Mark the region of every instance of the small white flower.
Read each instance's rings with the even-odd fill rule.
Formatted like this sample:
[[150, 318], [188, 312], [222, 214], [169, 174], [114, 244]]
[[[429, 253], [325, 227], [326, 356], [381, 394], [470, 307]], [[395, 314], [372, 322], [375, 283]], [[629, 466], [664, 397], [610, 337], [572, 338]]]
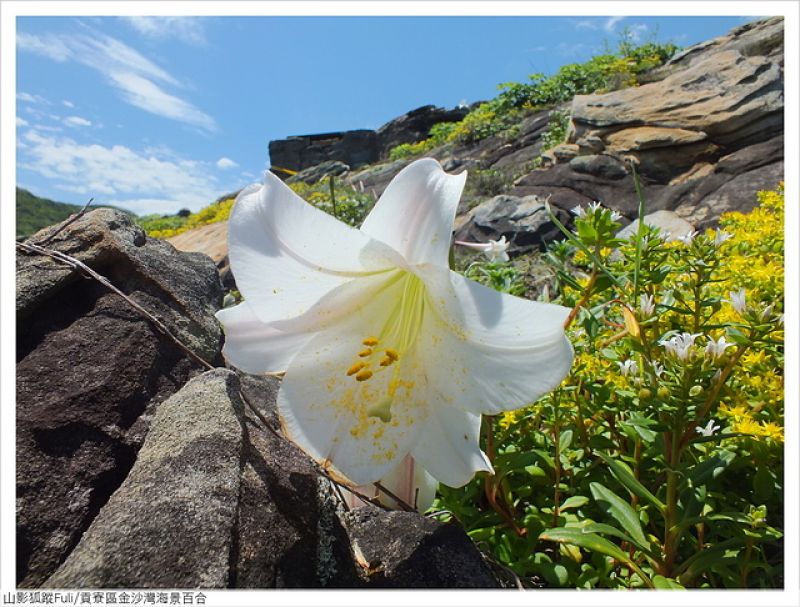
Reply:
[[681, 241], [687, 246], [691, 245], [694, 239], [698, 233], [696, 230], [691, 230], [684, 235], [677, 238], [677, 240]]
[[611, 210], [611, 219], [616, 222], [620, 220], [622, 217], [622, 215], [616, 211]]
[[623, 361], [617, 361], [620, 371], [623, 376], [634, 375], [638, 372], [638, 366], [636, 362], [631, 359]]
[[714, 244], [717, 248], [726, 241], [733, 237], [732, 235], [717, 228], [714, 240]]
[[590, 213], [594, 213], [599, 210], [602, 209], [602, 204], [598, 201], [594, 201], [588, 205], [588, 210]]
[[655, 308], [654, 298], [653, 295], [641, 294], [639, 300], [639, 309], [641, 314], [644, 319], [649, 318], [653, 315]]
[[735, 345], [735, 344], [726, 341], [724, 334], [717, 340], [710, 339], [705, 347], [705, 355], [710, 357], [715, 360], [724, 355], [726, 349]]
[[760, 316], [761, 320], [767, 320], [771, 318], [774, 306], [774, 304], [769, 304], [762, 311]]
[[692, 334], [684, 332], [680, 334], [675, 335], [668, 340], [660, 342], [667, 353], [672, 355], [682, 361], [690, 359], [695, 339], [701, 334]]
[[739, 291], [735, 292], [729, 292], [729, 301], [736, 312], [741, 315], [745, 314], [746, 308], [746, 293], [744, 289], [740, 289]]
[[708, 437], [714, 435], [721, 428], [719, 425], [715, 425], [715, 420], [711, 419], [706, 425], [705, 427], [696, 427], [696, 432], [704, 437]]
[[578, 217], [582, 217], [586, 214], [584, 210], [580, 205], [577, 205], [570, 210], [574, 215]]
[[659, 363], [654, 361], [652, 364], [652, 367], [654, 375], [658, 378], [660, 378], [664, 371], [664, 366]]
[[469, 248], [482, 251], [491, 262], [501, 261], [506, 263], [510, 259], [507, 253], [509, 244], [506, 240], [505, 236], [501, 236], [500, 240], [491, 240], [486, 243], [473, 243], [461, 241], [455, 241], [455, 244]]

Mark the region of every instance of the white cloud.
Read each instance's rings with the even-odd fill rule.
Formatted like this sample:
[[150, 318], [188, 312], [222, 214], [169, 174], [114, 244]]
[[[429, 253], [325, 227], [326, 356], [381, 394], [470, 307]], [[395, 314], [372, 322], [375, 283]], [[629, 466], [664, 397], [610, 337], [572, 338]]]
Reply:
[[62, 100], [62, 104], [66, 107], [70, 108], [74, 108], [75, 107], [73, 103], [67, 100]]
[[16, 119], [16, 126], [18, 127], [22, 127], [30, 125], [27, 121], [22, 118], [18, 117]]
[[[91, 35], [75, 34], [47, 34], [40, 36], [21, 33], [18, 37], [18, 47], [22, 50], [40, 54], [59, 61], [74, 61], [100, 72], [121, 94], [128, 103], [153, 114], [200, 127], [208, 131], [216, 131], [216, 124], [213, 118], [186, 101], [163, 90], [162, 85], [181, 87], [180, 83], [169, 73], [123, 42], [98, 32], [92, 32]], [[56, 48], [58, 52], [51, 52], [50, 48]]]
[[156, 84], [146, 78], [130, 72], [109, 73], [109, 78], [122, 93], [127, 102], [148, 112], [200, 127], [208, 131], [216, 130], [215, 121], [211, 117], [180, 98], [166, 92]]
[[92, 122], [90, 120], [77, 116], [70, 116], [63, 119], [64, 124], [71, 127], [87, 127], [92, 125]]
[[24, 103], [39, 104], [49, 104], [49, 102], [43, 97], [39, 95], [31, 94], [24, 92], [19, 92], [16, 96], [17, 100]]
[[625, 16], [614, 16], [607, 19], [604, 25], [604, 29], [608, 32], [613, 32], [617, 23], [626, 18]]
[[216, 162], [216, 166], [220, 169], [227, 169], [232, 168], [238, 166], [236, 162], [226, 157], [222, 157]]
[[20, 168], [34, 172], [52, 181], [54, 187], [87, 196], [102, 195], [105, 203], [114, 204], [138, 213], [173, 213], [183, 208], [198, 210], [213, 201], [225, 188], [218, 187], [215, 178], [210, 175], [209, 164], [179, 157], [172, 153], [156, 154], [154, 150], [139, 151], [120, 145], [81, 144], [70, 138], [45, 134], [30, 129], [23, 137], [25, 141], [24, 152], [19, 163]]
[[598, 26], [595, 22], [588, 20], [580, 20], [575, 25], [576, 29], [583, 29], [596, 30]]
[[131, 17], [122, 17], [131, 27], [144, 36], [156, 39], [174, 38], [189, 44], [200, 45], [205, 43], [205, 35], [202, 18], [196, 17], [134, 16], [133, 16]]

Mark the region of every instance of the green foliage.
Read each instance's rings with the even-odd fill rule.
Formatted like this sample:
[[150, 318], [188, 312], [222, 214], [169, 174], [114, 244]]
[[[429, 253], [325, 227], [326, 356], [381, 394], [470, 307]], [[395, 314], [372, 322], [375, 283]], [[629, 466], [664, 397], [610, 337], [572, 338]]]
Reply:
[[214, 203], [195, 213], [187, 213], [183, 210], [176, 215], [164, 216], [154, 214], [141, 217], [138, 221], [139, 225], [152, 237], [166, 239], [195, 228], [227, 220], [236, 197], [232, 197]]
[[[390, 158], [394, 160], [421, 155], [440, 145], [450, 142], [472, 143], [493, 135], [507, 132], [512, 137], [514, 127], [525, 113], [550, 108], [570, 100], [576, 95], [600, 92], [635, 86], [639, 83], [639, 75], [666, 62], [679, 48], [671, 43], [662, 44], [651, 42], [639, 45], [633, 42], [630, 35], [624, 34], [616, 51], [596, 56], [584, 63], [576, 63], [563, 66], [551, 77], [539, 73], [530, 75], [527, 83], [509, 82], [499, 85], [501, 91], [497, 97], [476, 107], [462, 121], [435, 125], [430, 129], [429, 138], [416, 143], [399, 145], [390, 151]], [[550, 136], [552, 145], [563, 142], [569, 117], [558, 115]]]
[[470, 279], [490, 287], [496, 290], [514, 295], [523, 295], [526, 291], [526, 285], [519, 271], [511, 262], [489, 261], [477, 261], [470, 264], [463, 274]]
[[358, 228], [374, 205], [375, 199], [369, 194], [346, 184], [342, 181], [334, 179], [334, 195], [332, 199], [331, 195], [330, 180], [327, 178], [310, 185], [302, 182], [289, 184], [290, 186], [300, 197], [321, 210], [352, 226]]
[[[759, 207], [749, 214], [731, 213], [721, 217], [722, 232], [709, 231], [672, 241], [647, 225], [627, 240], [617, 240], [618, 218], [598, 205], [583, 209], [566, 241], [552, 246], [546, 255], [559, 280], [555, 302], [571, 308], [568, 334], [577, 354], [571, 371], [558, 389], [526, 408], [485, 419], [483, 434], [493, 439], [484, 443], [496, 475], [477, 479], [460, 489], [441, 487], [437, 505], [462, 521], [470, 536], [528, 584], [580, 588], [782, 588], [783, 466], [783, 187], [759, 194]], [[509, 290], [498, 269], [470, 268], [467, 273], [500, 290]]]
[[[54, 201], [36, 196], [27, 190], [20, 188], [16, 188], [16, 239], [26, 238], [45, 227], [63, 222], [73, 214], [81, 210], [82, 206]], [[97, 205], [89, 208], [116, 208], [109, 205]], [[132, 216], [128, 211], [122, 211]]]
[[541, 149], [546, 150], [550, 149], [566, 141], [571, 116], [569, 110], [556, 110], [551, 112], [547, 127], [541, 138]]

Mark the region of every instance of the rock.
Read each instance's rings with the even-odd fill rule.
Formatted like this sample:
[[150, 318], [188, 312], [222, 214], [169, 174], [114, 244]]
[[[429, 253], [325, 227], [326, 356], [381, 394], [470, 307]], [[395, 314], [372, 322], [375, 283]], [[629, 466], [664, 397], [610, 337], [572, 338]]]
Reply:
[[397, 511], [387, 512], [371, 506], [365, 506], [354, 510], [346, 515], [347, 526], [357, 559], [368, 573], [368, 585], [372, 588], [499, 588], [500, 585], [474, 545], [458, 524], [440, 522], [411, 513]]
[[[294, 588], [355, 587], [361, 584], [350, 550], [348, 538], [338, 518], [327, 480], [319, 476], [312, 461], [295, 445], [267, 431], [249, 410], [246, 417], [246, 437], [241, 482], [241, 494], [238, 516], [238, 543], [235, 563], [237, 574], [235, 586], [241, 588]], [[280, 382], [274, 378], [242, 375], [242, 388], [249, 401], [277, 428], [278, 424], [275, 402]]]
[[375, 131], [361, 129], [349, 131], [297, 136], [269, 142], [269, 153], [271, 165], [279, 176], [285, 176], [277, 169], [289, 169], [293, 171], [301, 171], [328, 161], [339, 161], [353, 168], [357, 168], [378, 161], [380, 156], [379, 140]]
[[303, 170], [285, 180], [289, 183], [302, 182], [309, 184], [314, 184], [321, 180], [330, 176], [339, 176], [347, 173], [350, 169], [349, 165], [337, 160], [329, 160]]
[[698, 142], [707, 139], [707, 135], [702, 132], [676, 128], [646, 126], [640, 127], [628, 128], [611, 133], [605, 138], [609, 151], [620, 154], [638, 150], [644, 150], [653, 148], [670, 147]]
[[[504, 235], [509, 243], [508, 254], [517, 254], [543, 248], [544, 243], [556, 238], [560, 233], [558, 229], [550, 220], [545, 210], [543, 200], [534, 195], [521, 198], [508, 195], [498, 195], [472, 209], [468, 214], [469, 219], [456, 231], [455, 239], [470, 242], [485, 242], [489, 240], [497, 240]], [[562, 222], [568, 221], [568, 214], [562, 210], [554, 208]]]
[[[41, 255], [17, 254], [17, 577], [19, 586], [38, 586], [59, 566], [132, 466], [155, 408], [200, 368], [117, 295], [95, 281], [83, 278], [75, 271]], [[168, 243], [148, 238], [124, 213], [110, 209], [98, 209], [77, 220], [48, 243], [48, 247], [72, 255], [110, 279], [118, 288], [154, 314], [197, 353], [211, 362], [219, 356], [222, 331], [213, 315], [221, 303], [222, 291], [214, 264], [206, 255], [178, 252]], [[33, 236], [39, 241], [56, 229], [52, 227]]]
[[[694, 230], [694, 226], [690, 223], [682, 218], [676, 213], [672, 211], [661, 210], [644, 216], [644, 223], [649, 226], [655, 227], [660, 229], [663, 235], [667, 232], [665, 240], [668, 242], [676, 240], [681, 237]], [[638, 231], [639, 221], [637, 219], [617, 233], [617, 238], [625, 239], [629, 238]]]
[[221, 282], [226, 289], [236, 289], [235, 281], [230, 270], [227, 239], [228, 231], [228, 221], [223, 221], [192, 229], [167, 239], [167, 241], [180, 251], [202, 253], [210, 257], [215, 264], [219, 273]]
[[569, 143], [561, 143], [548, 151], [555, 157], [556, 161], [561, 163], [568, 162], [579, 154], [579, 147], [577, 144]]
[[235, 372], [217, 368], [195, 378], [159, 407], [135, 464], [122, 485], [111, 497], [65, 562], [46, 582], [45, 587], [66, 588], [84, 587], [120, 588], [226, 588], [232, 575], [230, 558], [235, 548], [235, 527], [240, 485], [240, 471], [243, 443], [243, 403], [238, 394], [239, 382]]
[[606, 179], [616, 180], [628, 177], [628, 173], [623, 163], [613, 156], [606, 154], [598, 155], [584, 155], [575, 157], [569, 161], [570, 168], [577, 172], [592, 175]]
[[470, 109], [466, 107], [459, 107], [449, 110], [431, 105], [426, 105], [406, 113], [390, 121], [379, 128], [377, 132], [379, 143], [380, 154], [382, 158], [387, 158], [390, 151], [395, 146], [406, 143], [413, 143], [428, 138], [431, 127], [438, 123], [456, 122], [462, 120]]

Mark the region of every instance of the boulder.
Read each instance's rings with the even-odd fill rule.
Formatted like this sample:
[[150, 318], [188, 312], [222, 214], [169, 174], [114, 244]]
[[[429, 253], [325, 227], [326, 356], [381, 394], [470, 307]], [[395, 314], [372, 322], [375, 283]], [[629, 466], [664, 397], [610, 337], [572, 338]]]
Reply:
[[[157, 405], [179, 389], [200, 367], [122, 299], [103, 286], [44, 256], [17, 252], [17, 431], [16, 440], [17, 536], [17, 581], [20, 586], [38, 586], [58, 567], [131, 468]], [[151, 239], [122, 212], [100, 208], [80, 218], [49, 241], [47, 246], [75, 257], [103, 275], [135, 301], [152, 312], [199, 355], [211, 362], [219, 356], [222, 335], [214, 314], [221, 304], [222, 291], [215, 265], [206, 255], [178, 252], [166, 242]], [[31, 237], [39, 242], [55, 232], [51, 227]]]
[[[643, 216], [645, 225], [658, 228], [660, 229], [667, 242], [676, 240], [694, 230], [694, 226], [682, 218], [676, 213], [672, 211], [662, 210]], [[638, 218], [617, 233], [617, 237], [623, 239], [628, 239], [637, 232], [639, 225], [639, 220]]]
[[339, 161], [353, 168], [376, 162], [379, 158], [379, 141], [375, 131], [363, 129], [349, 131], [296, 136], [281, 140], [270, 141], [268, 146], [271, 165], [279, 176], [286, 176], [278, 169], [288, 169], [294, 171], [300, 171], [328, 161]]
[[[544, 200], [535, 195], [520, 197], [500, 194], [476, 206], [468, 214], [468, 218], [456, 232], [455, 239], [470, 242], [485, 242], [489, 240], [497, 240], [504, 236], [509, 243], [508, 251], [510, 255], [524, 253], [543, 248], [545, 243], [556, 238], [560, 231], [549, 218], [545, 209]], [[553, 207], [562, 223], [568, 221], [569, 217], [567, 213], [557, 207]]]
[[43, 586], [57, 588], [226, 588], [231, 584], [233, 572], [231, 559], [236, 547], [236, 526], [240, 487], [240, 469], [242, 457], [244, 404], [239, 395], [239, 382], [235, 372], [217, 368], [194, 378], [159, 407], [134, 465], [126, 479], [102, 509], [71, 554]]
[[497, 588], [502, 587], [475, 546], [457, 523], [444, 523], [420, 516], [414, 513], [381, 510], [372, 506], [363, 506], [348, 513], [345, 518], [356, 558], [366, 573], [369, 588]]

